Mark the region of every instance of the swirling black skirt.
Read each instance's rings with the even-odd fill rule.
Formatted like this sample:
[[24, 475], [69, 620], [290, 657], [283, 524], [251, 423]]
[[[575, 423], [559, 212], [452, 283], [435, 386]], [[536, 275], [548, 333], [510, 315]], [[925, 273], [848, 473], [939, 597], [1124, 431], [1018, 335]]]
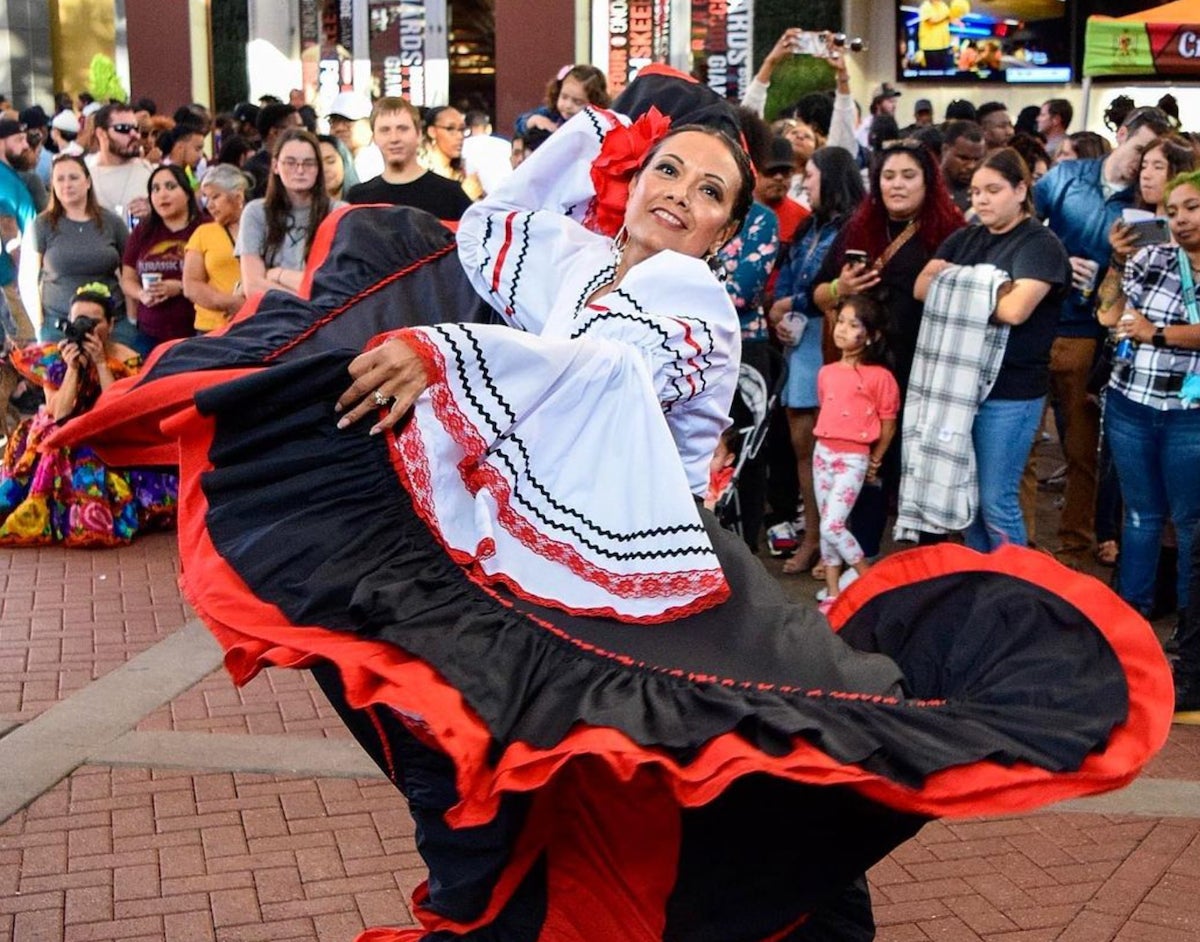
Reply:
[[667, 624], [648, 626], [577, 616], [524, 601], [454, 560], [414, 513], [392, 437], [336, 428], [333, 403], [346, 385], [348, 354], [327, 353], [259, 369], [206, 390], [167, 429], [181, 441], [181, 547], [185, 593], [227, 650], [226, 665], [239, 683], [266, 666], [316, 667], [353, 729], [408, 797], [431, 878], [414, 901], [423, 929], [364, 938], [562, 940], [758, 940], [791, 938], [841, 887], [934, 816], [1010, 812], [1126, 784], [1164, 741], [1172, 707], [1169, 673], [1149, 626], [1100, 584], [1034, 552], [1009, 548], [986, 557], [951, 545], [918, 550], [887, 559], [843, 594], [827, 621], [790, 601], [741, 541], [705, 519], [731, 589], [729, 602]]

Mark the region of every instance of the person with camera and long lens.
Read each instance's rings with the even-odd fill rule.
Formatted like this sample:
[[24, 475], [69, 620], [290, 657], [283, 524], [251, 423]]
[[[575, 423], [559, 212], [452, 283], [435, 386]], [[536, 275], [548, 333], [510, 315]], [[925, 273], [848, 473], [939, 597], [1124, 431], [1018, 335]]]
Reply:
[[26, 379], [44, 388], [47, 402], [11, 435], [0, 472], [0, 545], [36, 545], [59, 544], [74, 547], [111, 546], [127, 543], [143, 529], [172, 524], [177, 496], [177, 477], [164, 472], [114, 469], [103, 463], [87, 445], [43, 449], [45, 439], [64, 422], [91, 409], [102, 391], [121, 378], [135, 374], [141, 362], [137, 352], [114, 339], [112, 332], [119, 305], [107, 284], [96, 282], [82, 285], [75, 291], [68, 315], [60, 323], [61, 341], [31, 345], [12, 353], [12, 363]]
[[51, 197], [49, 207], [34, 220], [32, 240], [22, 259], [20, 282], [23, 303], [36, 329], [40, 342], [56, 342], [64, 337], [57, 324], [68, 316], [77, 289], [88, 282], [104, 284], [113, 296], [119, 298], [119, 270], [129, 234], [125, 222], [115, 213], [99, 205], [88, 168], [82, 156], [63, 153], [54, 159], [51, 174]]

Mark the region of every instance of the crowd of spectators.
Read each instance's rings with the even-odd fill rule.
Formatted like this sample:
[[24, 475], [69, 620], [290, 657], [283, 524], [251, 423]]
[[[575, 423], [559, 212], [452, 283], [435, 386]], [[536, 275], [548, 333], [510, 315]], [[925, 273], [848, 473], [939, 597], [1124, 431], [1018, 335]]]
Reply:
[[[959, 537], [984, 552], [1007, 543], [1039, 545], [1069, 565], [1110, 564], [1121, 596], [1146, 615], [1160, 615], [1164, 597], [1180, 612], [1178, 639], [1196, 676], [1180, 695], [1200, 708], [1200, 659], [1192, 555], [1200, 512], [1200, 477], [1186, 472], [1200, 445], [1200, 323], [1191, 266], [1200, 263], [1200, 138], [1181, 129], [1173, 98], [1149, 106], [1118, 98], [1108, 116], [1111, 135], [1075, 130], [1070, 102], [1053, 98], [1013, 116], [1004, 102], [953, 101], [939, 121], [928, 99], [917, 99], [905, 121], [904, 94], [885, 82], [857, 101], [843, 55], [831, 49], [836, 90], [806, 95], [766, 124], [763, 113], [773, 70], [791, 52], [790, 30], [766, 56], [738, 111], [746, 147], [758, 171], [755, 207], [718, 259], [742, 321], [745, 361], [782, 383], [782, 408], [759, 455], [738, 473], [745, 538], [788, 556], [783, 572], [823, 577], [813, 467], [819, 372], [841, 356], [833, 324], [850, 297], [875, 318], [902, 401], [894, 436], [885, 436], [855, 499], [848, 524], [865, 560], [845, 560], [849, 579], [880, 555], [891, 519], [898, 539], [931, 542]], [[104, 320], [108, 341], [143, 356], [163, 341], [218, 329], [239, 312], [247, 296], [267, 290], [298, 291], [318, 226], [343, 203], [409, 205], [451, 222], [572, 116], [590, 105], [609, 106], [603, 72], [583, 64], [565, 67], [548, 82], [545, 100], [520, 116], [510, 140], [495, 134], [487, 111], [466, 103], [423, 111], [401, 98], [338, 94], [319, 117], [310, 106], [268, 97], [214, 117], [196, 103], [162, 115], [152, 100], [38, 104], [0, 116], [0, 319], [9, 345], [69, 343], [70, 312], [80, 289], [110, 292]], [[1051, 425], [1063, 444], [1063, 500], [1056, 533], [1036, 532], [1034, 444]]]

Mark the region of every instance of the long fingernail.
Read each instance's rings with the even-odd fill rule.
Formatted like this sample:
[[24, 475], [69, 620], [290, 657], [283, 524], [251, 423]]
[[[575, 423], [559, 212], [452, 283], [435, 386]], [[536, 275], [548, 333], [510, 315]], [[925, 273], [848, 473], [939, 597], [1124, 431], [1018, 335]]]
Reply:
[[340, 402], [335, 404], [334, 409], [335, 413], [339, 413], [343, 411], [343, 407]]
[[371, 428], [369, 432], [369, 436], [375, 436], [382, 432], [383, 430], [382, 426], [376, 425]]
[[350, 424], [350, 420], [348, 416], [345, 416], [338, 421], [336, 427], [339, 429], [344, 429]]

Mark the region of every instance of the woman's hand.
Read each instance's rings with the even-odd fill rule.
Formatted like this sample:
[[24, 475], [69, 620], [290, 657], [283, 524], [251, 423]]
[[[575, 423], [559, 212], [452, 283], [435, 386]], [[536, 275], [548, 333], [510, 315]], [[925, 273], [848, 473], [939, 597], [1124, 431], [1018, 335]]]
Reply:
[[1136, 244], [1136, 231], [1119, 218], [1114, 221], [1109, 233], [1109, 241], [1112, 248], [1114, 261], [1123, 265], [1139, 248]]
[[89, 362], [95, 366], [97, 374], [103, 388], [114, 379], [109, 365], [104, 343], [93, 331], [86, 335], [83, 344], [83, 351]]
[[767, 313], [768, 321], [773, 328], [778, 326], [786, 314], [790, 312], [792, 308], [792, 300], [789, 296], [777, 300], [773, 303]]
[[1138, 311], [1131, 307], [1127, 306], [1118, 322], [1115, 332], [1117, 340], [1128, 338], [1138, 343], [1148, 343], [1152, 341], [1156, 328], [1154, 324]]
[[837, 294], [839, 298], [863, 293], [877, 285], [880, 280], [880, 273], [874, 268], [859, 262], [845, 263], [837, 279]]
[[86, 366], [87, 360], [85, 355], [78, 344], [72, 341], [65, 340], [60, 342], [59, 349], [64, 362], [69, 370], [82, 371]]
[[355, 358], [348, 367], [354, 382], [338, 400], [336, 410], [345, 413], [338, 421], [338, 428], [345, 428], [390, 402], [390, 410], [369, 432], [373, 435], [395, 426], [430, 382], [423, 363], [415, 351], [405, 342], [393, 339]]

